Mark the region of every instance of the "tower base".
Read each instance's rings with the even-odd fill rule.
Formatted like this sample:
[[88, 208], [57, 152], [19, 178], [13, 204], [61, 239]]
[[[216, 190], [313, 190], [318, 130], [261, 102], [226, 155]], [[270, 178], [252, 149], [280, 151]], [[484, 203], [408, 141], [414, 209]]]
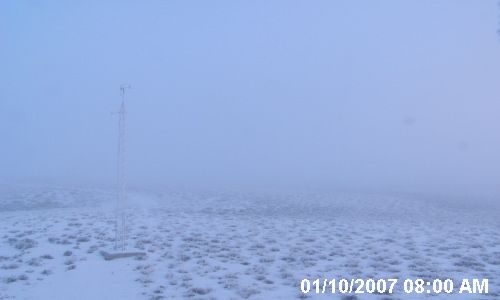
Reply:
[[105, 251], [101, 251], [100, 254], [103, 256], [104, 260], [112, 260], [117, 259], [130, 257], [143, 258], [147, 255], [146, 254], [145, 252], [123, 252], [109, 253]]

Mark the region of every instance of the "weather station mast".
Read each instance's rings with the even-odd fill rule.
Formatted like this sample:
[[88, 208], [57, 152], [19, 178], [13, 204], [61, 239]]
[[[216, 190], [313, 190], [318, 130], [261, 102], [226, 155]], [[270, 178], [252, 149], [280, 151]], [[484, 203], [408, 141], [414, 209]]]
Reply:
[[117, 192], [115, 230], [115, 241], [114, 250], [123, 252], [126, 250], [127, 242], [127, 218], [125, 210], [126, 194], [126, 138], [126, 116], [125, 95], [127, 90], [132, 87], [129, 85], [120, 85], [121, 103], [118, 113], [118, 138], [117, 161]]
[[115, 210], [114, 235], [114, 245], [113, 249], [114, 253], [110, 253], [105, 251], [101, 251], [101, 254], [105, 260], [110, 260], [129, 257], [145, 256], [147, 254], [143, 252], [127, 252], [127, 245], [128, 233], [130, 229], [129, 224], [128, 216], [126, 208], [127, 199], [126, 182], [126, 118], [127, 112], [125, 99], [126, 91], [132, 88], [130, 85], [120, 85], [121, 104], [117, 113], [118, 115], [118, 130], [117, 165], [117, 190]]

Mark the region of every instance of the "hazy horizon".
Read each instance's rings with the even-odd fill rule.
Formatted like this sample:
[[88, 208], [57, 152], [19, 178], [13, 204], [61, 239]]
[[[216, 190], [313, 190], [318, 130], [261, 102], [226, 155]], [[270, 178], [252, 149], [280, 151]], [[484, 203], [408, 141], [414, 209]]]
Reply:
[[298, 186], [343, 189], [500, 196], [500, 42], [497, 33], [499, 19], [496, 1], [301, 1], [213, 2], [153, 1], [146, 3], [134, 1], [105, 2], [31, 1], [5, 1], [0, 4], [0, 137], [0, 179], [6, 182], [29, 181], [112, 185], [115, 181], [117, 134], [117, 112], [120, 102], [119, 86], [124, 82], [133, 85], [127, 93], [127, 180], [131, 186], [152, 185], [205, 187]]

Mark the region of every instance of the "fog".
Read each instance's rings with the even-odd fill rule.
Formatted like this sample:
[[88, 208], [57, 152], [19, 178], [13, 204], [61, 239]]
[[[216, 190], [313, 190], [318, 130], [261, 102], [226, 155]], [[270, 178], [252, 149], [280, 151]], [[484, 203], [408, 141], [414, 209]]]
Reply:
[[236, 188], [266, 186], [392, 191], [500, 196], [500, 42], [497, 34], [498, 12], [495, 1], [421, 1], [40, 1], [1, 1], [0, 9], [0, 179], [5, 182], [49, 182], [94, 185], [113, 185], [116, 171], [117, 116], [120, 100], [119, 86], [124, 83], [133, 85], [127, 92], [127, 178], [130, 186], [143, 186]]

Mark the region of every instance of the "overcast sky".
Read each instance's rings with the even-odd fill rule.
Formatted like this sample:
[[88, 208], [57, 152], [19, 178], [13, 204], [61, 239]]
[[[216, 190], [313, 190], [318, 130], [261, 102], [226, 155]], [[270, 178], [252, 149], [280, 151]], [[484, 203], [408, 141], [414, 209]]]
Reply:
[[5, 0], [0, 3], [0, 176], [3, 181], [29, 180], [105, 184], [115, 181], [117, 134], [117, 117], [111, 113], [119, 108], [119, 84], [130, 83], [134, 88], [127, 93], [128, 118], [127, 151], [129, 183], [137, 185], [152, 183], [168, 186], [224, 186], [274, 184], [359, 188], [471, 194], [500, 194], [500, 42], [496, 32], [499, 20], [496, 0], [328, 1], [17, 1]]

